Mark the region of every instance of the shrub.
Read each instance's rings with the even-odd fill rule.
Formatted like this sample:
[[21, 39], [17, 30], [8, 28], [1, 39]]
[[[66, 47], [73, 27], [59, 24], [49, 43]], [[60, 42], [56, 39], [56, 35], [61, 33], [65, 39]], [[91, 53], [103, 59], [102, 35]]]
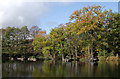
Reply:
[[80, 58], [79, 61], [84, 62], [90, 62], [90, 58], [89, 60], [86, 58]]
[[98, 52], [98, 57], [103, 56], [107, 57], [106, 56], [107, 51], [105, 50], [101, 51]]
[[98, 57], [99, 61], [106, 61], [106, 60], [105, 56], [100, 56]]
[[118, 61], [118, 57], [114, 56], [109, 56], [111, 57], [107, 57], [107, 61]]

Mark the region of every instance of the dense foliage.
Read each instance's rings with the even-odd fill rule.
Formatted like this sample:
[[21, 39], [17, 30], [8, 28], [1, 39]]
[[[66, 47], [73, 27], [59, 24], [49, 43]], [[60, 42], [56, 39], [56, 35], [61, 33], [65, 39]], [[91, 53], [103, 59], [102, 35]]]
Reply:
[[[7, 52], [11, 53], [13, 52], [20, 53], [25, 52], [23, 53], [30, 52], [36, 52], [41, 53], [45, 56], [43, 57], [50, 57], [54, 59], [56, 58], [60, 58], [65, 59], [63, 58], [67, 55], [71, 56], [69, 57], [77, 58], [78, 54], [80, 56], [90, 56], [90, 57], [94, 54], [98, 54], [98, 56], [108, 56], [115, 55], [120, 53], [120, 14], [116, 13], [113, 13], [112, 10], [106, 11], [108, 10], [105, 10], [103, 11], [101, 6], [97, 5], [99, 6], [94, 6], [82, 7], [84, 8], [79, 10], [73, 11], [75, 12], [70, 15], [70, 22], [65, 24], [61, 24], [56, 28], [52, 29], [50, 33], [47, 35], [44, 34], [47, 32], [43, 31], [40, 31], [42, 30], [35, 26], [28, 30], [27, 26], [21, 27], [23, 28], [7, 27], [6, 29], [2, 29], [3, 33], [2, 38], [3, 36], [2, 42], [3, 42], [2, 46], [3, 52]], [[32, 38], [31, 40], [27, 38]]]
[[[12, 53], [10, 54], [15, 53], [24, 53], [22, 54], [27, 53], [31, 53], [35, 52], [33, 49], [32, 43], [33, 41], [32, 36], [33, 38], [36, 33], [31, 30], [36, 28], [37, 29], [38, 29], [38, 26], [35, 26], [31, 27], [30, 31], [27, 26], [23, 26], [22, 28], [8, 27], [4, 29], [2, 29], [2, 52], [5, 53]], [[34, 30], [36, 31], [40, 31], [42, 30]]]

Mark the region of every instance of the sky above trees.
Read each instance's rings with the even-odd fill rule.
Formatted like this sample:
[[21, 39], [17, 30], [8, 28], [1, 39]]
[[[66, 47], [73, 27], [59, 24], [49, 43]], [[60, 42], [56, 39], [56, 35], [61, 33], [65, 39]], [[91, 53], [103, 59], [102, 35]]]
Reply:
[[[42, 29], [47, 31], [47, 35], [49, 33], [51, 29], [56, 27], [60, 24], [63, 24], [69, 22], [69, 17], [75, 10], [79, 10], [83, 8], [83, 7], [87, 7], [89, 4], [89, 6], [94, 5], [106, 6], [105, 7], [103, 10], [105, 9], [109, 10], [107, 9], [112, 9], [114, 13], [115, 12], [118, 12], [118, 2], [66, 2], [68, 1], [66, 0], [61, 1], [63, 2], [38, 2], [40, 1], [36, 2], [32, 1], [33, 2], [23, 2], [19, 0], [17, 2], [6, 0], [9, 2], [5, 2], [1, 1], [0, 4], [0, 26], [5, 27], [9, 26], [14, 27], [12, 26], [17, 27], [21, 27], [25, 25], [29, 27], [31, 27], [35, 25], [39, 26], [41, 29], [42, 27]], [[116, 1], [118, 0], [113, 0]], [[67, 1], [65, 2], [63, 1]]]

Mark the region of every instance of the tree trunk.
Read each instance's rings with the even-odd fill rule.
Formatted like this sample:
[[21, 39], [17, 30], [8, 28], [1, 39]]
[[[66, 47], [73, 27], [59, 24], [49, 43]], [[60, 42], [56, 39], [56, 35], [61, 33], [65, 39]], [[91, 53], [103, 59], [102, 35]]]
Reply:
[[72, 59], [74, 59], [74, 54], [72, 50]]
[[91, 54], [90, 59], [93, 55], [93, 38], [94, 36], [93, 31], [92, 29], [91, 38], [90, 36], [91, 42]]
[[55, 60], [55, 52], [53, 55], [53, 59]]
[[90, 45], [88, 45], [88, 58], [90, 58]]
[[53, 61], [55, 58], [55, 46], [53, 46]]
[[88, 55], [90, 55], [90, 46], [88, 44]]
[[91, 41], [91, 56], [93, 56], [93, 41]]
[[75, 46], [75, 50], [76, 60], [77, 58], [77, 46]]
[[62, 52], [62, 61], [64, 61], [64, 54]]

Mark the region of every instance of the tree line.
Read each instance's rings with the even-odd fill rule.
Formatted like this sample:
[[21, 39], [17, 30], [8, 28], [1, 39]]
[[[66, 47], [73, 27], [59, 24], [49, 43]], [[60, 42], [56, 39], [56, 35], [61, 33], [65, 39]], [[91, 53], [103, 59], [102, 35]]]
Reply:
[[92, 55], [96, 54], [99, 56], [104, 56], [106, 57], [116, 55], [116, 54], [120, 54], [120, 14], [112, 12], [112, 10], [105, 10], [103, 11], [101, 6], [97, 5], [98, 6], [93, 6], [83, 7], [82, 9], [74, 11], [70, 16], [69, 18], [70, 22], [63, 24], [61, 24], [57, 27], [51, 30], [51, 31], [47, 36], [46, 31], [42, 31], [39, 27], [35, 26], [33, 26], [29, 31], [27, 27], [28, 26], [21, 27], [23, 28], [7, 27], [6, 29], [2, 29], [2, 48], [3, 52], [7, 52], [10, 53], [14, 52], [19, 53], [27, 53], [25, 52], [37, 53], [35, 52], [42, 54], [43, 57], [50, 57], [54, 59], [59, 58], [63, 59], [64, 61], [64, 57], [68, 55], [68, 56], [72, 58], [77, 59], [78, 55], [81, 56], [87, 56], [91, 57]]
[[27, 26], [24, 26], [21, 28], [12, 27], [2, 28], [2, 52], [5, 53], [12, 53], [10, 54], [15, 53], [29, 53], [27, 52], [33, 53], [34, 52], [32, 44], [33, 40], [34, 37], [35, 39], [35, 36], [40, 32], [38, 31], [42, 31], [38, 26], [34, 26], [29, 29], [28, 28]]

